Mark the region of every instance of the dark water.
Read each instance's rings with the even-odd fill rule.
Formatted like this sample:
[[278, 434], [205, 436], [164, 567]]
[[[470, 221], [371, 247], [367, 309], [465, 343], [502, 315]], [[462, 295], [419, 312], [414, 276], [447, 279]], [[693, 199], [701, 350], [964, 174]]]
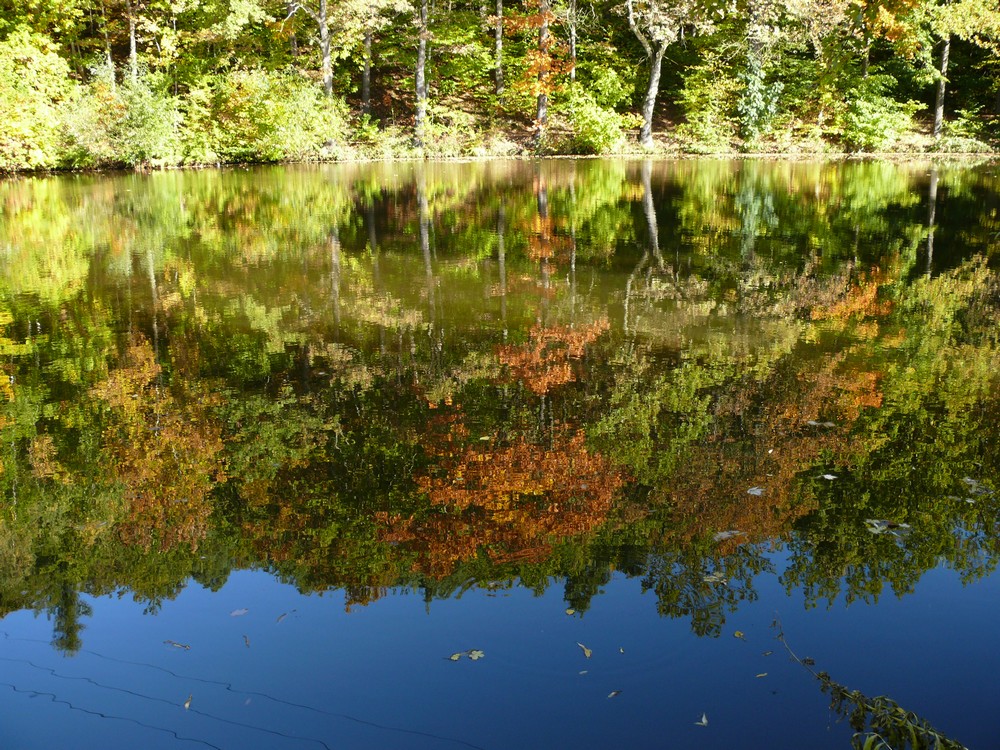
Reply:
[[767, 748], [932, 747], [939, 741], [986, 749], [1000, 745], [995, 676], [1000, 673], [997, 478], [1000, 405], [1000, 183], [996, 166], [783, 163], [563, 161], [478, 164], [404, 164], [17, 180], [0, 184], [0, 748]]

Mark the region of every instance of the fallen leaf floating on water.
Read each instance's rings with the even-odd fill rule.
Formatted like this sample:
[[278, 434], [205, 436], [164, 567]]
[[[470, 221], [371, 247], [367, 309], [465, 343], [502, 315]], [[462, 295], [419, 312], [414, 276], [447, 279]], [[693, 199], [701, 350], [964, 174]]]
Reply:
[[608, 694], [607, 698], [610, 699], [615, 697], [621, 694], [621, 690], [613, 690]]
[[179, 643], [169, 639], [162, 642], [166, 645], [172, 646], [172, 647], [185, 650], [190, 650], [191, 646], [187, 644]]
[[704, 727], [708, 727], [708, 721], [707, 714], [704, 713], [699, 721], [695, 722], [695, 725]]
[[803, 665], [810, 666], [812, 666], [816, 664], [815, 660], [809, 657], [806, 657], [801, 660]]
[[592, 650], [581, 643], [577, 642], [577, 645], [581, 648], [583, 652], [585, 657], [589, 659], [592, 655]]
[[188, 698], [186, 700], [183, 705], [183, 706], [185, 710], [189, 710], [190, 708], [193, 697], [193, 694], [189, 694]]
[[738, 630], [736, 630], [733, 634], [735, 638], [746, 641], [745, 635], [742, 631]]
[[993, 491], [983, 485], [976, 479], [969, 477], [964, 477], [962, 481], [968, 486], [973, 495], [992, 495]]
[[623, 647], [620, 647], [619, 649], [619, 653], [622, 654], [626, 653], [625, 652]]
[[898, 523], [883, 519], [865, 519], [866, 529], [873, 534], [881, 534], [888, 533], [898, 537], [903, 533], [907, 532], [911, 528], [909, 524], [903, 523]]
[[571, 608], [566, 608], [565, 612], [566, 615], [571, 616], [575, 613], [575, 609]]
[[248, 636], [244, 634], [243, 639], [247, 648], [250, 648], [250, 640]]
[[763, 672], [755, 675], [756, 678], [763, 678], [767, 676], [768, 674], [767, 672]]
[[748, 494], [755, 496], [762, 496], [764, 493], [764, 488], [758, 486], [754, 486], [747, 490]]
[[460, 660], [462, 656], [468, 656], [469, 660], [476, 661], [485, 657], [484, 651], [477, 649], [472, 649], [467, 651], [454, 653], [447, 657], [450, 661], [456, 662]]
[[584, 675], [588, 674], [588, 670], [582, 670], [577, 673], [580, 675]]
[[236, 617], [246, 615], [250, 610], [246, 608], [234, 609], [230, 614], [231, 617]]
[[727, 530], [718, 532], [713, 536], [713, 540], [717, 542], [727, 540], [744, 534], [744, 532], [737, 530]]
[[276, 618], [276, 623], [281, 623], [288, 615], [288, 613], [283, 613]]
[[773, 651], [769, 650], [762, 652], [762, 656], [769, 656], [773, 654]]

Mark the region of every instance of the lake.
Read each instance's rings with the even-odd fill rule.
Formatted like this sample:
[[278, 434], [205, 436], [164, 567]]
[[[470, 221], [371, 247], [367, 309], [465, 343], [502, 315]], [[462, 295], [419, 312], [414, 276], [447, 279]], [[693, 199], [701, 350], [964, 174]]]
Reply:
[[1000, 742], [997, 699], [1000, 530], [1000, 173], [996, 164], [704, 160], [366, 164], [25, 178], [0, 183], [0, 746], [7, 748], [474, 748], [996, 748]]

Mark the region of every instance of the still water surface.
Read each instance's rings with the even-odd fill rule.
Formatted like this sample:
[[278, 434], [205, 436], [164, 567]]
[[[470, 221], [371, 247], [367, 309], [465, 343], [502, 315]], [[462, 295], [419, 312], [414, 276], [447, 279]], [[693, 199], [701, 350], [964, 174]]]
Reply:
[[996, 748], [1000, 742], [995, 675], [1000, 674], [997, 480], [1000, 413], [1000, 180], [996, 166], [728, 162], [556, 161], [532, 163], [362, 165], [27, 179], [0, 184], [0, 746], [7, 748], [768, 748], [927, 747]]

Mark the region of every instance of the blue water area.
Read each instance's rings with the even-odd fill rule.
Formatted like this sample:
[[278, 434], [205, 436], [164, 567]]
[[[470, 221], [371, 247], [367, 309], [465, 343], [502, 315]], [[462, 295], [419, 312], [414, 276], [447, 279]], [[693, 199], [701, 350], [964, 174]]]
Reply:
[[[972, 748], [996, 746], [1000, 720], [992, 710], [994, 695], [982, 689], [1000, 669], [1000, 655], [991, 640], [1000, 584], [995, 575], [965, 587], [950, 570], [939, 568], [928, 573], [911, 596], [882, 598], [878, 606], [833, 604], [807, 609], [770, 574], [756, 578], [758, 598], [739, 608], [718, 637], [696, 637], [685, 620], [661, 618], [638, 580], [615, 575], [585, 615], [568, 615], [557, 585], [538, 596], [520, 587], [501, 592], [469, 591], [459, 597], [427, 603], [417, 592], [397, 591], [369, 605], [345, 611], [339, 591], [305, 597], [261, 571], [236, 572], [218, 593], [193, 584], [153, 615], [125, 596], [88, 599], [94, 613], [86, 621], [86, 646], [73, 657], [61, 657], [49, 647], [50, 622], [27, 612], [13, 613], [2, 621], [3, 717], [0, 732], [3, 748], [112, 747], [327, 748], [613, 748], [847, 747], [852, 731], [830, 708], [817, 682], [774, 637], [781, 629], [789, 646], [840, 682], [872, 695], [887, 694]], [[482, 659], [448, 659], [455, 652], [482, 650]], [[780, 571], [781, 553], [771, 557]]]

